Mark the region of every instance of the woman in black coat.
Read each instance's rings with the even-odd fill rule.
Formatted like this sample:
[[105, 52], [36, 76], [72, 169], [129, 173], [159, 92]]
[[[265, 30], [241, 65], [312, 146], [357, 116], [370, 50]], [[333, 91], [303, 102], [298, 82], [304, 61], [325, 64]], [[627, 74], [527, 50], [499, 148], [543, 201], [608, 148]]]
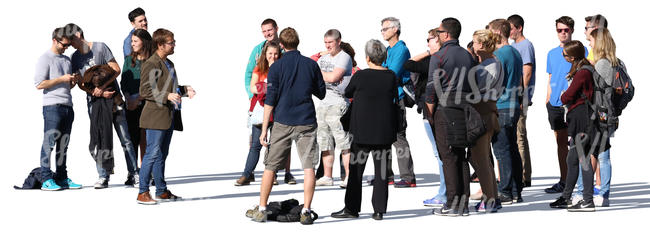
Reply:
[[345, 96], [353, 99], [353, 105], [351, 109], [350, 130], [353, 139], [352, 141], [349, 179], [345, 197], [345, 207], [340, 211], [330, 214], [334, 218], [357, 218], [361, 207], [362, 178], [366, 162], [372, 153], [375, 170], [375, 179], [373, 183], [373, 191], [372, 202], [374, 210], [373, 219], [381, 220], [386, 212], [388, 194], [387, 167], [388, 160], [391, 156], [391, 144], [396, 140], [397, 128], [397, 109], [395, 102], [397, 95], [397, 78], [394, 73], [381, 65], [386, 58], [386, 48], [377, 40], [371, 40], [366, 43], [366, 58], [369, 68], [355, 73], [345, 91]]

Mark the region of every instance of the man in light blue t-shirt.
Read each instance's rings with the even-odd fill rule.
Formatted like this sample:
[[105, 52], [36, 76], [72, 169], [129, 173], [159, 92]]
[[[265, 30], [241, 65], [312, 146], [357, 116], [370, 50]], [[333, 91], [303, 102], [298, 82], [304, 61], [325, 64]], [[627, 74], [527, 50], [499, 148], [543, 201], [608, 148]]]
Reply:
[[526, 127], [527, 111], [529, 106], [532, 105], [532, 97], [534, 92], [535, 82], [535, 74], [536, 68], [535, 53], [533, 45], [523, 34], [524, 21], [522, 17], [516, 14], [509, 17], [508, 18], [511, 28], [510, 35], [510, 39], [514, 40], [513, 47], [518, 51], [521, 56], [523, 65], [523, 94], [521, 108], [521, 113], [517, 125], [517, 143], [523, 166], [523, 179], [524, 187], [530, 187], [532, 183], [531, 180], [531, 167], [530, 154]]
[[555, 133], [556, 138], [558, 159], [560, 170], [560, 181], [552, 186], [545, 189], [545, 193], [560, 193], [564, 190], [567, 171], [566, 159], [568, 151], [567, 140], [568, 142], [567, 127], [567, 123], [565, 117], [565, 110], [560, 99], [561, 94], [568, 88], [568, 83], [566, 77], [572, 65], [565, 59], [562, 51], [564, 44], [571, 41], [574, 30], [574, 21], [571, 17], [563, 16], [556, 20], [556, 28], [557, 36], [560, 42], [559, 46], [550, 50], [547, 56], [547, 67], [546, 72], [549, 73], [549, 81], [547, 86], [546, 105], [548, 113], [548, 118], [551, 128]]
[[124, 40], [123, 47], [123, 51], [124, 57], [126, 57], [130, 55], [132, 51], [131, 44], [133, 32], [137, 29], [141, 29], [148, 30], [148, 21], [145, 15], [145, 11], [141, 8], [139, 7], [129, 12], [128, 17], [133, 27], [133, 28], [128, 35]]
[[[81, 185], [72, 182], [67, 176], [66, 162], [67, 154], [67, 148], [70, 138], [71, 129], [74, 118], [74, 112], [72, 106], [72, 99], [70, 89], [74, 87], [79, 79], [78, 75], [72, 73], [70, 59], [62, 53], [71, 45], [71, 38], [64, 34], [64, 28], [56, 28], [52, 34], [52, 43], [51, 48], [42, 55], [37, 62], [34, 79], [36, 88], [43, 91], [44, 139], [42, 143], [40, 158], [40, 174], [43, 182], [40, 190], [51, 191], [66, 189], [80, 189]], [[50, 170], [50, 155], [56, 145], [57, 150], [56, 153], [56, 175]]]

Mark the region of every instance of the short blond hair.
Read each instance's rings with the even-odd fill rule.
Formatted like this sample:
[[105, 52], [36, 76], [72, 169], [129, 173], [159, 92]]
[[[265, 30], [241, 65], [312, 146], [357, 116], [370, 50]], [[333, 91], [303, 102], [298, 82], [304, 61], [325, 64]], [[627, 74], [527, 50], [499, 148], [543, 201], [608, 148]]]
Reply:
[[500, 39], [499, 35], [497, 35], [490, 30], [484, 29], [482, 30], [478, 30], [474, 32], [473, 36], [477, 38], [477, 42], [481, 44], [486, 52], [491, 53], [492, 53], [496, 50], [496, 46], [498, 42]]

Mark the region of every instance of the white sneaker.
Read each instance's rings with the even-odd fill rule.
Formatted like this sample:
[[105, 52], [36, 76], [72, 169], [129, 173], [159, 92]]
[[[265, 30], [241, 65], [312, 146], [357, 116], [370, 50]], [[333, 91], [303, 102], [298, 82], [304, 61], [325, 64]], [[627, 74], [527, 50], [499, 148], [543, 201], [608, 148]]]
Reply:
[[345, 180], [342, 181], [339, 186], [341, 188], [346, 188], [347, 186], [348, 181], [348, 177], [346, 177]]
[[324, 176], [322, 177], [316, 181], [316, 186], [332, 186], [333, 184], [333, 178]]
[[134, 177], [134, 186], [135, 188], [138, 184], [139, 186], [139, 174], [135, 174]]
[[600, 195], [597, 195], [593, 197], [593, 200], [596, 207], [609, 207], [609, 199], [605, 198], [604, 197]]
[[100, 177], [98, 181], [94, 184], [94, 188], [97, 189], [103, 189], [108, 187], [108, 178], [102, 177]]

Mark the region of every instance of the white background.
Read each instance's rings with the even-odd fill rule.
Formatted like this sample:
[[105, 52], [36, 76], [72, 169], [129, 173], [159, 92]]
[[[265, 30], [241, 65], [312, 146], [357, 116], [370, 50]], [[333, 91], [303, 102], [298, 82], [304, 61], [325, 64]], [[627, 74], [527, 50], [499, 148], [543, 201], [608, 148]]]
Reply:
[[[650, 205], [647, 142], [646, 78], [648, 29], [642, 4], [619, 1], [475, 1], [240, 1], [218, 2], [164, 1], [62, 1], [22, 2], [3, 2], [0, 11], [3, 32], [0, 38], [2, 80], [5, 84], [2, 100], [0, 151], [1, 232], [32, 230], [36, 231], [117, 233], [142, 231], [173, 232], [210, 232], [287, 231], [292, 230], [326, 232], [352, 230], [381, 230], [464, 231], [469, 232], [517, 230], [524, 232], [556, 232], [568, 229], [584, 230], [585, 225], [590, 229], [633, 230], [647, 217]], [[494, 18], [505, 18], [516, 13], [525, 18], [524, 35], [535, 45], [537, 64], [537, 88], [529, 114], [528, 127], [533, 170], [533, 187], [525, 190], [523, 204], [505, 208], [495, 215], [476, 215], [461, 219], [434, 217], [421, 205], [421, 201], [434, 195], [438, 186], [438, 169], [418, 114], [409, 109], [407, 137], [411, 144], [418, 189], [390, 189], [388, 213], [382, 223], [369, 219], [371, 189], [365, 186], [361, 220], [339, 221], [326, 216], [343, 207], [344, 191], [336, 188], [318, 188], [312, 206], [322, 217], [318, 225], [303, 227], [297, 224], [253, 224], [243, 216], [244, 211], [258, 202], [259, 181], [248, 187], [237, 188], [232, 185], [243, 169], [248, 149], [249, 131], [246, 127], [247, 100], [243, 79], [245, 67], [252, 48], [263, 40], [259, 24], [266, 18], [275, 18], [281, 29], [290, 26], [297, 30], [301, 40], [299, 49], [306, 57], [324, 49], [322, 36], [327, 29], [336, 28], [342, 32], [343, 41], [350, 42], [357, 52], [356, 59], [361, 68], [366, 68], [363, 46], [368, 39], [381, 39], [380, 20], [388, 15], [400, 18], [402, 25], [402, 37], [413, 55], [426, 51], [426, 32], [450, 15], [462, 22], [461, 46], [467, 44], [473, 31], [482, 28]], [[131, 28], [126, 14], [139, 5], [146, 10], [150, 32], [160, 27], [174, 31], [177, 42], [176, 53], [169, 58], [175, 62], [181, 84], [191, 84], [198, 92], [194, 100], [183, 100], [185, 132], [174, 132], [166, 170], [170, 189], [190, 201], [162, 204], [154, 207], [136, 205], [137, 190], [121, 186], [127, 174], [120, 143], [115, 135], [116, 166], [109, 190], [97, 190], [87, 187], [79, 191], [46, 192], [36, 191], [14, 191], [11, 186], [20, 184], [30, 170], [37, 166], [43, 134], [42, 93], [34, 88], [34, 66], [39, 56], [51, 47], [51, 31], [72, 21], [84, 29], [86, 40], [106, 42], [119, 64], [123, 64], [122, 43]], [[549, 128], [545, 106], [546, 53], [558, 45], [554, 20], [566, 14], [576, 21], [574, 37], [587, 45], [584, 35], [584, 17], [597, 13], [605, 15], [618, 48], [617, 56], [624, 60], [637, 89], [635, 98], [625, 111], [611, 151], [613, 170], [612, 207], [589, 214], [572, 214], [559, 210], [550, 210], [547, 205], [557, 196], [544, 194], [542, 189], [556, 182], [559, 175], [553, 133]], [[72, 93], [76, 116], [68, 152], [68, 175], [76, 182], [91, 187], [97, 176], [94, 163], [87, 150], [89, 126], [83, 91], [75, 88]], [[285, 185], [275, 186], [271, 201], [295, 198], [302, 202], [302, 183], [294, 186]], [[294, 156], [291, 168], [299, 169], [298, 158]], [[294, 173], [302, 182], [302, 172], [296, 169]], [[69, 55], [75, 50], [71, 47], [65, 54]], [[370, 162], [366, 174], [372, 173]]]

